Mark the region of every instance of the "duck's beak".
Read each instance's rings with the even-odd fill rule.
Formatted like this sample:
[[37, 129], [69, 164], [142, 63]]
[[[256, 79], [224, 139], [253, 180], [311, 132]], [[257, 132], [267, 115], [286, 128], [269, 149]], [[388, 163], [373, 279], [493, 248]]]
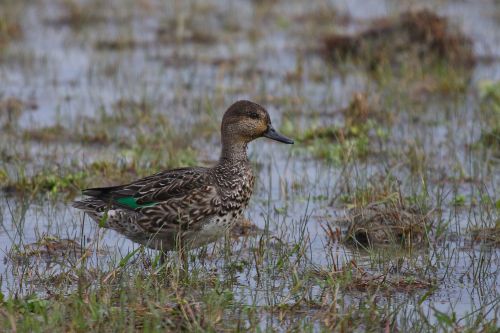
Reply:
[[263, 135], [263, 136], [273, 140], [288, 144], [294, 144], [294, 142], [292, 139], [288, 138], [285, 136], [278, 133], [272, 126], [270, 124], [267, 130]]

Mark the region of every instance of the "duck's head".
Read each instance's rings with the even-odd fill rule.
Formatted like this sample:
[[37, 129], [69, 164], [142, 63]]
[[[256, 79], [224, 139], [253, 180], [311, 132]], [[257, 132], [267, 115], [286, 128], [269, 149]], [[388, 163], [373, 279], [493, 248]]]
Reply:
[[223, 142], [227, 140], [234, 142], [240, 142], [247, 143], [260, 137], [264, 137], [287, 144], [294, 144], [293, 140], [280, 134], [273, 128], [268, 112], [261, 105], [245, 100], [240, 100], [231, 105], [225, 113], [223, 117], [221, 129]]

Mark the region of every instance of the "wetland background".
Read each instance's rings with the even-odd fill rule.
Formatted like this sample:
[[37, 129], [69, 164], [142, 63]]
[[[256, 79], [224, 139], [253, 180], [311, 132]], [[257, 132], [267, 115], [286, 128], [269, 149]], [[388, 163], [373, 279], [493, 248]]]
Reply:
[[[0, 330], [25, 332], [86, 331], [271, 331], [498, 332], [500, 293], [498, 268], [500, 261], [499, 183], [500, 131], [500, 2], [496, 0], [426, 1], [260, 1], [4, 0], [0, 2], [0, 283]], [[158, 254], [135, 245], [112, 231], [105, 231], [69, 205], [82, 188], [123, 183], [169, 167], [213, 164], [219, 156], [219, 124], [226, 107], [244, 97], [268, 108], [276, 128], [297, 141], [292, 148], [261, 139], [252, 143], [248, 149], [258, 178], [246, 220], [218, 243], [189, 252], [190, 275], [182, 277], [176, 253], [171, 254], [166, 268], [158, 266]]]

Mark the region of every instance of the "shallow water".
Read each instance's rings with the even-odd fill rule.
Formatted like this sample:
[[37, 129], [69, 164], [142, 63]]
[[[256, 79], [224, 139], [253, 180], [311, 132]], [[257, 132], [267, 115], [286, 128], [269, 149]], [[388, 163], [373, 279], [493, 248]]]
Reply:
[[[114, 103], [121, 99], [152, 100], [155, 111], [165, 114], [180, 128], [191, 126], [202, 116], [206, 105], [215, 106], [212, 116], [215, 123], [222, 117], [223, 107], [240, 98], [266, 100], [273, 121], [279, 129], [287, 112], [297, 110], [305, 113], [293, 119], [304, 126], [335, 121], [334, 117], [317, 115], [347, 106], [353, 92], [376, 89], [369, 77], [360, 71], [344, 76], [332, 69], [327, 69], [321, 56], [300, 51], [305, 38], [294, 23], [294, 17], [306, 10], [301, 3], [287, 4], [279, 2], [272, 9], [277, 15], [270, 17], [255, 4], [245, 1], [225, 6], [217, 2], [200, 9], [193, 24], [208, 24], [207, 33], [215, 36], [215, 43], [163, 42], [156, 41], [158, 28], [173, 20], [180, 32], [176, 17], [191, 10], [180, 5], [151, 3], [152, 9], [122, 8], [115, 13], [107, 7], [102, 11], [107, 20], [75, 28], [55, 22], [64, 12], [51, 2], [23, 3], [22, 25], [25, 36], [8, 47], [4, 61], [0, 62], [0, 95], [36, 101], [37, 109], [23, 114], [20, 120], [21, 128], [73, 122], [80, 116], [95, 116], [99, 109], [111, 110]], [[500, 249], [484, 245], [470, 244], [468, 236], [469, 227], [491, 224], [496, 216], [487, 216], [480, 204], [457, 209], [450, 205], [455, 193], [474, 198], [480, 189], [497, 199], [500, 175], [475, 164], [471, 155], [462, 148], [478, 139], [481, 133], [477, 128], [477, 86], [483, 80], [500, 80], [500, 20], [491, 13], [500, 10], [495, 1], [463, 2], [440, 1], [430, 7], [456, 22], [474, 41], [476, 55], [493, 58], [491, 62], [480, 62], [474, 69], [469, 91], [457, 102], [444, 97], [427, 103], [417, 125], [409, 120], [414, 116], [411, 109], [403, 111], [398, 127], [392, 129], [393, 140], [384, 149], [404, 149], [410, 143], [416, 143], [428, 154], [436, 174], [451, 172], [451, 176], [461, 173], [451, 169], [457, 165], [466, 165], [466, 175], [482, 180], [482, 184], [443, 182], [428, 185], [431, 198], [442, 196], [445, 203], [441, 217], [449, 222], [446, 240], [439, 240], [429, 248], [400, 259], [432, 264], [433, 271], [426, 273], [439, 281], [436, 290], [422, 302], [424, 312], [434, 309], [463, 317], [479, 308], [491, 309], [486, 318], [498, 317]], [[258, 168], [258, 181], [247, 216], [251, 221], [291, 245], [308, 237], [310, 242], [308, 257], [310, 267], [327, 267], [333, 258], [341, 265], [353, 259], [371, 272], [384, 271], [370, 255], [341, 245], [327, 246], [327, 238], [321, 225], [345, 214], [348, 206], [332, 203], [331, 198], [342, 194], [346, 178], [352, 187], [361, 186], [374, 175], [390, 172], [402, 182], [402, 191], [408, 194], [423, 186], [412, 179], [400, 161], [387, 161], [384, 157], [356, 163], [343, 170], [336, 165], [300, 154], [301, 147], [290, 147], [261, 140], [250, 144], [249, 153]], [[51, 199], [22, 200], [4, 195], [0, 200], [1, 213], [0, 248], [5, 259], [0, 261], [1, 285], [3, 294], [41, 292], [36, 284], [17, 280], [13, 262], [7, 258], [13, 247], [34, 242], [44, 235], [55, 235], [88, 244], [103, 236], [92, 248], [101, 247], [104, 252], [93, 255], [90, 266], [105, 267], [105, 262], [119, 259], [138, 247], [111, 231], [101, 232], [88, 218], [82, 227], [82, 215], [71, 208], [67, 202], [55, 202]], [[44, 164], [43, 156], [53, 154], [58, 165], [124, 157], [110, 147], [92, 147], [64, 144], [27, 143], [33, 155], [33, 165]], [[239, 278], [240, 289], [234, 293], [244, 302], [255, 305], [270, 305], [282, 302], [287, 296], [288, 288], [280, 289], [285, 295], [272, 294], [273, 284], [285, 283], [279, 280], [258, 285], [254, 283], [255, 269], [250, 269]], [[396, 12], [407, 6], [389, 1], [332, 1], [331, 6], [346, 12], [362, 25], [364, 20]], [[193, 145], [200, 151], [201, 160], [217, 160], [219, 148], [217, 135], [207, 141], [194, 139]], [[96, 42], [118, 38], [135, 40], [137, 46], [120, 50], [96, 50]], [[418, 307], [425, 290], [410, 295], [398, 292], [387, 298], [396, 304], [408, 302], [410, 309]], [[296, 81], [289, 78], [299, 66], [305, 74]], [[316, 75], [323, 75], [319, 83], [309, 78]], [[2, 147], [8, 151], [12, 149], [4, 139]], [[308, 9], [323, 8], [323, 1]], [[363, 295], [346, 295], [354, 300]], [[125, 19], [110, 20], [114, 15]], [[260, 27], [256, 20], [264, 20]]]

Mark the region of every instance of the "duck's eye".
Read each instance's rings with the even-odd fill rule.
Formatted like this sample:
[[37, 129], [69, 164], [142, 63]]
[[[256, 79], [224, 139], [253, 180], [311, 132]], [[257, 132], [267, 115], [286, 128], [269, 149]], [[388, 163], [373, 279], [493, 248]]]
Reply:
[[250, 112], [249, 116], [254, 119], [258, 119], [259, 118], [259, 114], [256, 112]]

